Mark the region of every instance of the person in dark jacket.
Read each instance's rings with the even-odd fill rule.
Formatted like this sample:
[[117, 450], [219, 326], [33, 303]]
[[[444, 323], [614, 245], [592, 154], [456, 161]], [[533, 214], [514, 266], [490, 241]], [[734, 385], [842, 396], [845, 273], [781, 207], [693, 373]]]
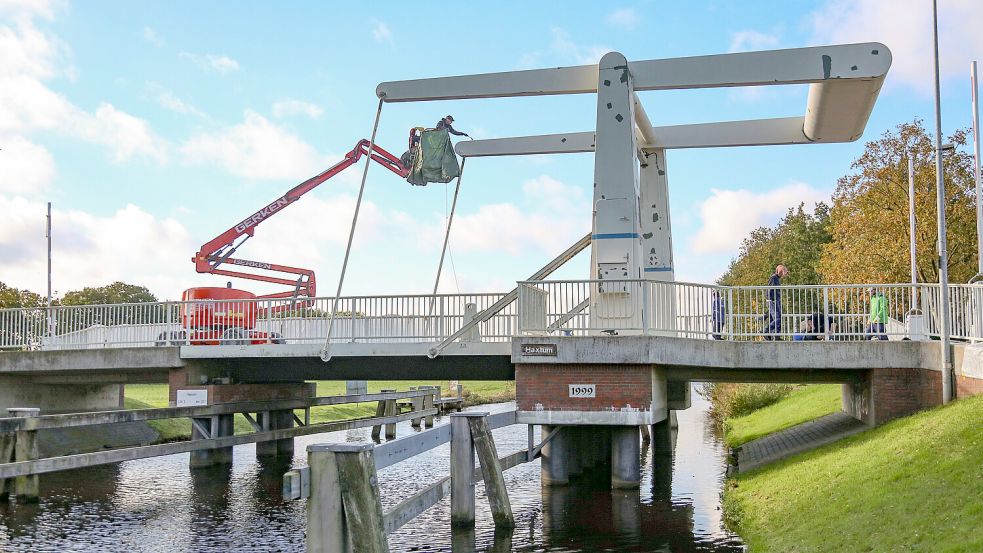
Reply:
[[768, 322], [766, 330], [765, 340], [779, 340], [780, 338], [782, 323], [781, 319], [782, 315], [781, 293], [780, 289], [781, 279], [789, 274], [788, 268], [780, 264], [776, 266], [775, 272], [769, 279], [767, 285], [769, 288], [766, 293], [766, 300], [768, 311]]
[[454, 122], [454, 118], [450, 115], [447, 115], [438, 122], [435, 128], [438, 129], [445, 129], [451, 134], [458, 136], [466, 136], [471, 138], [468, 134], [457, 130], [453, 128], [452, 123]]
[[712, 338], [716, 340], [723, 340], [722, 331], [726, 317], [726, 305], [724, 299], [720, 294], [719, 290], [714, 290], [712, 294], [711, 303], [711, 314]]

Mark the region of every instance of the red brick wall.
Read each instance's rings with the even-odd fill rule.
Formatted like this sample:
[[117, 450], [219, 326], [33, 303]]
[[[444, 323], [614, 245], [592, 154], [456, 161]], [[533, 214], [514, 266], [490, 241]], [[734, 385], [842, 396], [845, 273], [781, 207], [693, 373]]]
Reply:
[[[652, 401], [652, 367], [648, 365], [537, 364], [516, 364], [516, 397], [519, 410], [534, 411], [536, 403], [541, 403], [544, 410], [589, 411], [603, 411], [614, 407], [619, 409], [629, 404], [633, 407], [650, 408]], [[596, 384], [596, 398], [570, 398], [568, 384]]]
[[974, 396], [983, 392], [983, 379], [980, 379], [958, 375], [956, 377], [956, 397], [961, 398]]
[[941, 375], [940, 371], [921, 369], [875, 369], [871, 371], [870, 381], [872, 389], [874, 423], [879, 424], [941, 404]]

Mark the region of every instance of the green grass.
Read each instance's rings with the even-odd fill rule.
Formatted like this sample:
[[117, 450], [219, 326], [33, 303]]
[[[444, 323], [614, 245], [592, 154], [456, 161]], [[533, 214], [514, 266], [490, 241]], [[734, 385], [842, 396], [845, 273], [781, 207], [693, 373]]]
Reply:
[[824, 384], [803, 386], [778, 402], [743, 416], [727, 419], [724, 424], [726, 444], [730, 447], [735, 447], [755, 439], [840, 410], [841, 406], [841, 384]]
[[[514, 383], [495, 381], [461, 381], [464, 391], [466, 405], [514, 400]], [[127, 409], [158, 407], [166, 407], [168, 403], [168, 384], [150, 384], [148, 385], [126, 385], [125, 390], [125, 405]], [[377, 402], [317, 407], [311, 409], [311, 423], [320, 423], [375, 416]], [[148, 422], [160, 435], [161, 441], [170, 441], [191, 438], [191, 425], [189, 419], [164, 419]], [[385, 389], [407, 390], [411, 386], [425, 385], [442, 386], [444, 395], [448, 395], [447, 381], [367, 381], [368, 389], [370, 393]], [[318, 396], [344, 395], [345, 391], [345, 381], [316, 381], [316, 392]], [[236, 434], [248, 433], [253, 431], [252, 427], [241, 414], [236, 414], [234, 421]], [[303, 418], [303, 411], [297, 411], [298, 417]]]
[[730, 481], [723, 498], [728, 524], [744, 538], [752, 552], [983, 551], [983, 432], [979, 431], [983, 416], [983, 395], [898, 420], [829, 445], [741, 475]]

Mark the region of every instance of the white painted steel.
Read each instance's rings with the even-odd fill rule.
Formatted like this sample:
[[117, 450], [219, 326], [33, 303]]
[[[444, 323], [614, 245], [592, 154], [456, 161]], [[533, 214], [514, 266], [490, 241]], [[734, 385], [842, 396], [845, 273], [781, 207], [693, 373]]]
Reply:
[[[635, 321], [626, 315], [636, 309], [644, 313], [639, 324], [621, 324], [614, 318], [602, 325], [589, 315], [589, 310], [604, 308], [591, 298], [590, 289], [601, 282], [596, 281], [527, 281], [519, 283], [521, 287], [538, 291], [520, 297], [520, 332], [524, 335], [621, 335], [642, 333], [705, 339], [754, 340], [774, 337], [784, 340], [841, 340], [858, 341], [883, 338], [894, 340], [912, 338], [906, 325], [910, 316], [917, 315], [927, 337], [938, 337], [940, 316], [937, 285], [890, 284], [886, 285], [841, 285], [783, 286], [775, 289], [764, 286], [732, 287], [674, 282], [657, 282], [634, 280], [603, 283], [638, 292], [632, 296], [645, 299], [622, 304], [622, 321]], [[975, 341], [983, 339], [983, 286], [967, 285], [951, 285], [950, 318], [953, 322], [953, 338]], [[883, 334], [870, 327], [870, 288], [885, 298], [888, 318]], [[782, 303], [781, 330], [769, 332], [768, 296], [773, 289]], [[539, 303], [531, 308], [540, 312], [545, 301], [545, 314], [527, 318], [522, 315], [527, 306], [523, 301], [532, 297]], [[534, 326], [521, 326], [534, 321], [540, 322]], [[913, 298], [921, 305], [912, 305]]]
[[[861, 135], [892, 60], [890, 50], [880, 43], [864, 43], [627, 62], [635, 82], [634, 87], [637, 91], [798, 84], [810, 84], [806, 112], [798, 131], [810, 141], [834, 142], [855, 140]], [[593, 93], [597, 92], [597, 65], [579, 66], [388, 82], [378, 85], [376, 94], [386, 102], [421, 101]]]

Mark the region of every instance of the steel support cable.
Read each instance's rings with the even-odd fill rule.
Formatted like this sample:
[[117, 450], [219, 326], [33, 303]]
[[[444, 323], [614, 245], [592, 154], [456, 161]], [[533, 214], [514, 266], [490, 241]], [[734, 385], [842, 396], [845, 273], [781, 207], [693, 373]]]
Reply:
[[[369, 143], [368, 154], [366, 158], [352, 221], [346, 249], [336, 292], [334, 297], [325, 340], [320, 353], [320, 357], [323, 362], [327, 362], [331, 359], [330, 348], [330, 340], [337, 309], [341, 294], [345, 277], [354, 235], [365, 187], [368, 172], [374, 150], [375, 141], [380, 120], [384, 97], [380, 97]], [[351, 331], [354, 333], [354, 326]]]
[[444, 240], [435, 280], [430, 306], [428, 320], [432, 317], [440, 278], [443, 264], [448, 247], [449, 237], [450, 232], [463, 175], [464, 166], [467, 158], [462, 158], [461, 166], [454, 193], [446, 227]]

